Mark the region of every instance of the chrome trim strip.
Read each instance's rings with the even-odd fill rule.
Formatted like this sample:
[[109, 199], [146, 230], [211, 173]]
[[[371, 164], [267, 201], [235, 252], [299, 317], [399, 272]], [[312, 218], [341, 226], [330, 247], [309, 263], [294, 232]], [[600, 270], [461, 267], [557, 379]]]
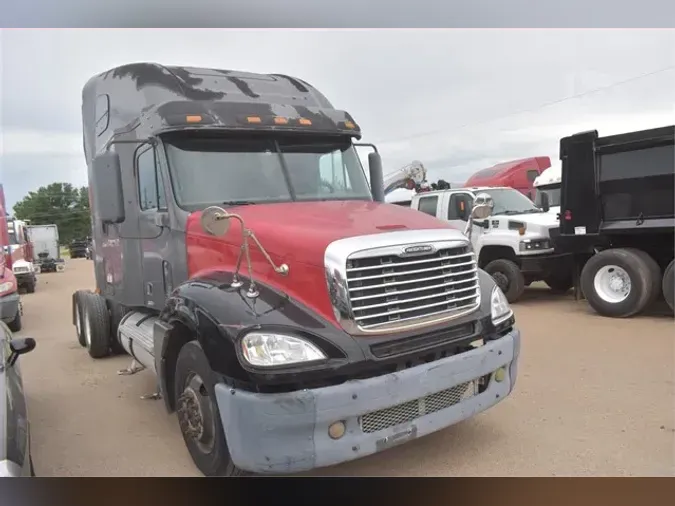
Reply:
[[[381, 287], [387, 287], [396, 286], [404, 284], [408, 284], [418, 282], [431, 281], [437, 279], [443, 279], [449, 276], [470, 274], [477, 273], [477, 267], [460, 273], [453, 273], [446, 275], [428, 277], [410, 281], [398, 281], [389, 283], [385, 283], [381, 285], [351, 288], [350, 291], [361, 290], [375, 289]], [[468, 282], [472, 280], [473, 279], [461, 280], [454, 283], [459, 283]], [[350, 300], [356, 300], [355, 298]]]
[[[473, 278], [465, 280], [453, 281], [441, 284], [429, 286], [421, 290], [417, 288], [397, 291], [396, 294], [398, 295], [416, 292], [416, 291], [420, 291], [436, 289], [463, 283], [468, 283], [474, 281], [478, 281], [478, 276], [474, 276]], [[350, 298], [351, 302], [385, 297], [385, 295], [379, 294], [371, 295]], [[426, 278], [416, 281], [431, 280], [448, 276], [439, 276], [432, 278]], [[390, 286], [397, 283], [390, 284], [385, 284], [379, 286], [383, 287]], [[400, 282], [397, 284], [406, 283], [404, 282]], [[476, 273], [476, 270], [471, 271]]]
[[[393, 264], [388, 264], [394, 266], [403, 266], [419, 264], [431, 262], [440, 262], [446, 259], [443, 257], [439, 257], [437, 258], [425, 259], [406, 262], [401, 262]], [[387, 265], [380, 265], [376, 266], [370, 266], [355, 268], [347, 268], [347, 272], [355, 272], [381, 268]], [[472, 253], [468, 253], [464, 254], [458, 255], [454, 255], [450, 258], [471, 257]]]
[[[378, 279], [390, 277], [397, 274], [406, 275], [412, 275], [427, 272], [438, 271], [441, 266], [435, 266], [435, 267], [413, 270], [400, 273], [396, 273], [394, 272], [371, 276], [367, 276], [359, 277], [358, 281]], [[469, 265], [475, 265], [476, 261], [474, 259], [469, 262], [465, 262], [456, 264], [452, 264], [448, 266], [453, 268], [458, 267], [463, 267]], [[464, 271], [460, 273], [451, 273], [447, 275], [463, 275]], [[386, 265], [380, 266], [380, 268], [386, 268]]]
[[[363, 320], [381, 317], [390, 314], [405, 313], [413, 311], [435, 307], [447, 304], [447, 301], [440, 301], [442, 302], [433, 303], [420, 306], [413, 308], [398, 310], [389, 311], [382, 313], [372, 314], [374, 315], [360, 316], [356, 317], [357, 320]], [[460, 301], [473, 299], [477, 297], [477, 295], [472, 295], [454, 299], [454, 301]], [[477, 286], [470, 287], [475, 290]], [[361, 308], [356, 309], [360, 310]]]
[[[476, 294], [463, 300], [476, 299], [475, 304], [455, 311], [446, 309], [425, 315], [399, 319], [395, 321], [376, 324], [363, 328], [356, 321], [349, 295], [350, 291], [359, 290], [366, 290], [370, 287], [349, 288], [347, 278], [347, 260], [393, 255], [405, 257], [405, 248], [422, 245], [432, 245], [436, 250], [453, 248], [470, 247], [468, 239], [458, 230], [452, 228], [442, 229], [410, 230], [389, 232], [346, 238], [335, 241], [326, 248], [324, 261], [328, 291], [335, 317], [344, 330], [352, 335], [374, 335], [421, 328], [451, 320], [476, 311], [481, 305], [481, 291], [478, 279], [475, 255], [471, 253], [463, 253], [449, 258], [469, 256], [472, 261], [459, 264], [453, 264], [449, 267], [473, 265], [473, 268], [459, 273], [453, 273], [408, 281], [396, 281], [371, 287], [380, 288], [463, 275], [475, 274], [471, 278], [447, 284], [468, 283], [475, 283]], [[393, 266], [423, 263], [420, 259], [412, 261], [390, 264]], [[368, 298], [383, 297], [383, 295], [367, 295], [352, 300], [361, 300]], [[410, 293], [421, 289], [408, 289], [399, 293]], [[363, 278], [377, 279], [386, 278], [386, 275]], [[428, 289], [440, 288], [446, 285], [441, 283]], [[419, 268], [411, 274], [428, 271]], [[370, 316], [357, 318], [361, 320], [374, 317]], [[405, 309], [397, 312], [403, 313], [411, 310]], [[386, 264], [379, 268], [388, 268]], [[427, 305], [431, 307], [439, 304]]]

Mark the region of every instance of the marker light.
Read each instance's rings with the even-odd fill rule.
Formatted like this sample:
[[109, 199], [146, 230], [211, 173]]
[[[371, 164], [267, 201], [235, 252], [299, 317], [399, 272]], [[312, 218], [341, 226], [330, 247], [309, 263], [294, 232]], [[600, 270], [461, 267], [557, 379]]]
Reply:
[[285, 125], [289, 122], [287, 118], [281, 117], [275, 117], [274, 119], [274, 123], [278, 125]]
[[202, 121], [202, 116], [200, 115], [187, 115], [186, 118], [185, 117], [187, 123], [198, 123]]
[[331, 439], [335, 440], [339, 439], [343, 437], [346, 431], [346, 427], [343, 421], [335, 422], [329, 426], [328, 433]]
[[308, 126], [312, 124], [311, 120], [310, 120], [306, 118], [301, 118], [298, 120], [299, 124]]
[[262, 122], [261, 118], [257, 116], [249, 116], [246, 118], [249, 123], [253, 123], [258, 124]]
[[345, 127], [349, 129], [353, 129], [355, 128], [355, 124], [351, 121], [348, 120], [344, 122]]

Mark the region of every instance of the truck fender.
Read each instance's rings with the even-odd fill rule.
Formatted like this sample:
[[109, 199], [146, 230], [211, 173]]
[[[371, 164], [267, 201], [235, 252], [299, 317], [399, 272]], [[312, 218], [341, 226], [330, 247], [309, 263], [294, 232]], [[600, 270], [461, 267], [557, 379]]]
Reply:
[[247, 298], [248, 280], [242, 277], [244, 284], [238, 288], [231, 288], [232, 274], [225, 271], [216, 271], [197, 279], [191, 279], [178, 286], [167, 300], [154, 331], [155, 358], [160, 387], [168, 409], [173, 410], [173, 369], [180, 348], [187, 342], [193, 340], [199, 341], [215, 374], [226, 382], [250, 381], [251, 377], [240, 362], [235, 348], [238, 336], [244, 331], [261, 326], [303, 331], [323, 344], [344, 352], [359, 346], [353, 338], [297, 301], [260, 281], [255, 281], [259, 295], [255, 298]]

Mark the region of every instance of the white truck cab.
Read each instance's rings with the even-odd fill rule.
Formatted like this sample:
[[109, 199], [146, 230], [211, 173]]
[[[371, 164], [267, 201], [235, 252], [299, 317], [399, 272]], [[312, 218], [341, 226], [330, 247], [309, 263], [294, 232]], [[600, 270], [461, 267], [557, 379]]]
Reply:
[[465, 229], [476, 195], [483, 193], [489, 194], [495, 204], [491, 215], [488, 219], [474, 221], [471, 239], [480, 267], [490, 274], [505, 294], [510, 303], [520, 298], [526, 286], [533, 282], [543, 280], [555, 291], [566, 292], [572, 287], [572, 278], [568, 255], [557, 255], [551, 241], [551, 231], [559, 229], [559, 223], [556, 215], [542, 210], [519, 191], [509, 187], [472, 187], [426, 192], [413, 196], [410, 208], [429, 214], [447, 222], [461, 230]]
[[560, 211], [561, 185], [561, 181], [562, 173], [560, 164], [548, 168], [543, 172], [534, 180], [533, 185], [535, 189], [535, 205], [549, 213], [555, 215], [558, 219]]

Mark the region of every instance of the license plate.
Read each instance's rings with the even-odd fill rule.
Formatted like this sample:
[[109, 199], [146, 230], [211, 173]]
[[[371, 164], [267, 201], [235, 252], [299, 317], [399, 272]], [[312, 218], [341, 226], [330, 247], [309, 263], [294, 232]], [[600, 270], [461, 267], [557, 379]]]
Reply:
[[414, 425], [402, 431], [387, 437], [382, 438], [376, 441], [376, 447], [377, 451], [384, 450], [407, 442], [417, 437], [417, 427]]

